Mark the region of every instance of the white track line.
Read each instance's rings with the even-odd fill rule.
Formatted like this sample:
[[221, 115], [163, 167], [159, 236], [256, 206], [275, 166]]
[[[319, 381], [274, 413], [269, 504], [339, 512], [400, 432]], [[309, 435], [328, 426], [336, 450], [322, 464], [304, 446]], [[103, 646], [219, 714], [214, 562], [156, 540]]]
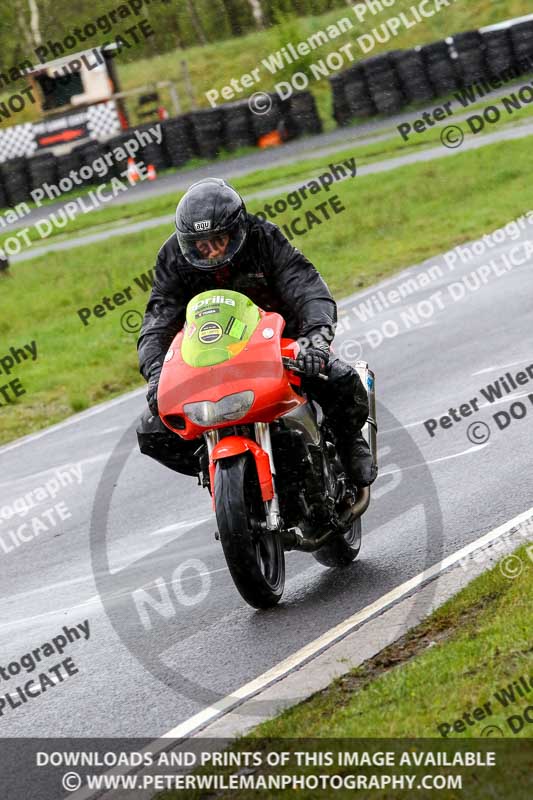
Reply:
[[466, 556], [478, 549], [487, 545], [516, 526], [532, 517], [533, 507], [491, 531], [390, 591], [374, 602], [334, 627], [287, 658], [257, 678], [241, 687], [231, 694], [186, 720], [163, 735], [163, 739], [180, 739], [191, 735], [225, 713], [279, 680], [341, 639], [370, 618], [437, 576]]
[[[155, 754], [169, 748], [168, 739], [178, 740], [186, 738], [197, 732], [213, 721], [284, 677], [346, 636], [370, 618], [401, 599], [414, 589], [421, 586], [466, 556], [491, 542], [526, 520], [532, 519], [533, 507], [479, 538], [442, 561], [392, 590], [376, 601], [339, 624], [265, 673], [219, 701], [214, 705], [206, 708], [166, 733], [145, 747], [141, 752]], [[71, 795], [71, 800], [90, 800], [95, 794], [94, 790], [83, 787]], [[125, 775], [137, 771], [126, 766], [107, 771], [105, 775]], [[107, 791], [105, 797], [111, 796]]]

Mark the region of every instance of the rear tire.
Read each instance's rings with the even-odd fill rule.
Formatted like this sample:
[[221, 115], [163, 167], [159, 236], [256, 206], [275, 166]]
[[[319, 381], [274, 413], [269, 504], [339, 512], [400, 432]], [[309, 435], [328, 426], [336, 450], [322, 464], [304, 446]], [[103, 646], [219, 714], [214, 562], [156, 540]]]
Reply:
[[353, 522], [351, 526], [345, 534], [336, 536], [312, 554], [316, 561], [329, 568], [349, 566], [357, 557], [361, 548], [362, 532], [361, 518], [359, 517]]
[[245, 601], [254, 608], [268, 608], [277, 604], [283, 594], [285, 579], [285, 560], [281, 537], [274, 533], [257, 533], [253, 523], [263, 521], [265, 517], [264, 504], [261, 496], [255, 463], [248, 454], [244, 454], [217, 462], [215, 476], [215, 494], [216, 516], [221, 543], [229, 570], [236, 587]]

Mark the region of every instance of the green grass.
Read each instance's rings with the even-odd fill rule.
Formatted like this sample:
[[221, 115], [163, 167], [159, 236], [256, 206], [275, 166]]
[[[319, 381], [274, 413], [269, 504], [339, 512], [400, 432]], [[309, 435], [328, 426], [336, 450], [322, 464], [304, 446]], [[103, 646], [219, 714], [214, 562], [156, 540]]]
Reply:
[[[172, 232], [172, 224], [84, 247], [53, 253], [11, 266], [11, 275], [0, 275], [0, 356], [11, 348], [36, 339], [40, 353], [36, 362], [22, 364], [10, 378], [19, 377], [27, 393], [17, 401], [2, 408], [1, 442], [5, 442], [58, 421], [74, 412], [143, 384], [137, 372], [135, 335], [124, 333], [120, 326], [121, 310], [144, 310], [148, 296], [136, 288], [131, 303], [84, 328], [76, 312], [80, 307], [97, 305], [103, 297], [131, 285], [135, 276], [153, 266], [160, 243]], [[347, 210], [293, 240], [321, 270], [337, 299], [406, 267], [493, 229], [533, 207], [533, 189], [527, 168], [530, 148], [527, 139], [493, 145], [447, 159], [404, 167], [390, 172], [344, 181], [328, 194], [337, 194]], [[289, 212], [275, 218], [278, 224], [286, 223], [303, 212]], [[324, 192], [305, 203], [303, 211], [326, 199]], [[250, 211], [262, 209], [264, 200], [251, 201]], [[270, 172], [263, 173], [264, 184], [273, 176]]]
[[[523, 573], [513, 580], [504, 577], [499, 565], [475, 579], [422, 623], [356, 669], [339, 678], [326, 689], [259, 726], [230, 746], [232, 751], [269, 753], [282, 751], [290, 754], [292, 767], [283, 772], [302, 775], [331, 774], [402, 774], [402, 768], [368, 769], [328, 766], [295, 768], [295, 753], [307, 750], [337, 753], [344, 751], [412, 752], [424, 747], [431, 752], [444, 751], [497, 750], [496, 769], [461, 768], [424, 770], [435, 774], [463, 774], [463, 791], [444, 790], [437, 793], [446, 800], [484, 800], [488, 797], [525, 799], [531, 796], [530, 749], [520, 741], [531, 737], [531, 727], [522, 716], [533, 700], [533, 690], [508, 697], [507, 707], [498, 698], [509, 685], [523, 678], [531, 686], [531, 610], [533, 606], [532, 564], [525, 545], [516, 552], [523, 564]], [[415, 796], [404, 789], [358, 791], [358, 797], [396, 800]], [[300, 789], [297, 795], [303, 800], [329, 797], [327, 791]], [[253, 792], [234, 790], [231, 794], [221, 791], [216, 797], [246, 800], [254, 796]], [[512, 716], [524, 722], [522, 729], [514, 734], [507, 720]], [[181, 794], [168, 791], [158, 796], [159, 800], [176, 800]], [[286, 795], [264, 790], [260, 796], [268, 800]], [[277, 768], [259, 767], [254, 774], [279, 773]], [[443, 738], [438, 728], [446, 722], [452, 730]], [[334, 794], [344, 799], [354, 795], [346, 789]], [[486, 726], [496, 726], [502, 732], [489, 735]], [[476, 709], [482, 709], [485, 719], [476, 719], [473, 715]], [[217, 769], [216, 773], [229, 775], [237, 769]], [[434, 794], [417, 791], [416, 796], [427, 798]], [[451, 727], [459, 719], [464, 724], [455, 731]], [[191, 800], [202, 795], [193, 791], [187, 795]], [[214, 772], [207, 766], [202, 774]]]
[[[441, 738], [444, 731], [448, 738], [479, 738], [487, 725], [497, 725], [506, 737], [531, 737], [531, 726], [526, 725], [515, 735], [505, 720], [512, 714], [517, 714], [533, 701], [533, 691], [506, 708], [493, 697], [493, 692], [530, 673], [533, 650], [529, 633], [533, 595], [532, 566], [524, 546], [517, 553], [525, 566], [521, 576], [513, 580], [505, 577], [498, 566], [476, 579], [411, 632], [359, 668], [336, 681], [331, 687], [254, 730], [253, 735], [260, 737], [290, 737], [294, 736], [384, 738]], [[483, 719], [467, 722], [463, 719], [463, 730], [453, 731], [453, 722], [488, 702], [492, 702]], [[445, 724], [450, 726], [449, 732], [438, 727]]]

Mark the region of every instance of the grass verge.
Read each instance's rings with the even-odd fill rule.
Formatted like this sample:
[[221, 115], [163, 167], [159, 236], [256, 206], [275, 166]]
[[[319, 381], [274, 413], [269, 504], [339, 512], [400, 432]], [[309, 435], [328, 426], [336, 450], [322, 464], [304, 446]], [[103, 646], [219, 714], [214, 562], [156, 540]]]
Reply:
[[[489, 797], [527, 798], [531, 789], [530, 757], [517, 740], [531, 737], [531, 726], [523, 715], [533, 701], [533, 685], [530, 674], [532, 649], [530, 627], [533, 592], [531, 546], [525, 545], [514, 554], [521, 559], [523, 570], [515, 579], [506, 578], [500, 564], [477, 578], [417, 627], [358, 668], [280, 716], [257, 727], [230, 748], [235, 751], [280, 749], [292, 754], [306, 749], [306, 742], [323, 739], [325, 750], [346, 749], [341, 742], [349, 740], [369, 740], [367, 749], [395, 750], [390, 740], [399, 739], [398, 749], [417, 750], [415, 739], [438, 739], [426, 743], [432, 751], [443, 750], [453, 753], [475, 738], [474, 748], [483, 747], [488, 737], [513, 740], [511, 744], [491, 741], [489, 749], [499, 749], [498, 767], [489, 776], [486, 769], [462, 770], [469, 783], [467, 792], [440, 790], [439, 797], [453, 799], [485, 800]], [[359, 797], [382, 799], [412, 797], [413, 792], [388, 789], [357, 793]], [[299, 768], [296, 774], [352, 774], [350, 769], [333, 766]], [[218, 792], [216, 797], [242, 800], [254, 796], [253, 792], [237, 790], [230, 793]], [[325, 797], [329, 794], [303, 788], [298, 794], [301, 799]], [[159, 800], [175, 800], [183, 794], [168, 792], [159, 796]], [[440, 735], [438, 725], [452, 725], [445, 739]], [[277, 772], [275, 768], [260, 768], [256, 773]], [[260, 794], [262, 798], [280, 797], [267, 791]], [[340, 790], [334, 796], [345, 797], [354, 795]], [[417, 797], [431, 797], [431, 793], [416, 792]], [[229, 776], [233, 770], [216, 770]], [[189, 799], [203, 795], [190, 792]], [[513, 754], [518, 757], [512, 769]]]

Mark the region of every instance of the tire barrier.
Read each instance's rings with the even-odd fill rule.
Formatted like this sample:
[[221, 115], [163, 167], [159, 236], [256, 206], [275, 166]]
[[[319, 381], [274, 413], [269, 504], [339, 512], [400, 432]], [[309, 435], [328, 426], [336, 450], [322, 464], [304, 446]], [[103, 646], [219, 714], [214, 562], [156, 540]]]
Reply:
[[81, 161], [79, 151], [82, 148], [76, 148], [70, 152], [56, 158], [57, 176], [57, 182], [59, 187], [63, 178], [69, 178], [69, 175], [72, 170], [78, 171], [81, 165]]
[[[138, 160], [142, 161], [146, 166], [153, 165], [158, 172], [170, 166], [164, 149], [163, 142], [159, 144], [155, 139], [141, 146], [138, 156]], [[153, 123], [149, 123], [139, 126], [135, 129], [140, 132], [144, 131], [148, 131], [153, 127]]]
[[[455, 34], [452, 38], [405, 50], [395, 50], [360, 61], [343, 71], [329, 77], [332, 94], [332, 115], [340, 127], [354, 119], [396, 113], [407, 105], [426, 103], [473, 84], [514, 72], [517, 76], [524, 62], [533, 65], [533, 19], [483, 31], [474, 30]], [[533, 72], [533, 66], [526, 71]]]
[[196, 149], [193, 137], [192, 125], [188, 114], [174, 118], [162, 122], [162, 143], [167, 163], [172, 167], [180, 167], [184, 165], [189, 161]]
[[162, 123], [163, 141], [163, 147], [168, 165], [172, 167], [180, 167], [186, 164], [197, 150], [190, 115], [184, 115], [179, 117], [166, 120]]
[[332, 75], [329, 79], [332, 93], [332, 115], [338, 126], [342, 126], [348, 124], [352, 117], [348, 104], [346, 93], [346, 88], [348, 69], [346, 71]]
[[467, 86], [488, 76], [488, 71], [483, 44], [483, 39], [479, 31], [472, 31], [459, 34], [453, 37], [453, 46], [457, 59], [457, 69], [463, 86]]
[[459, 76], [454, 63], [452, 59], [450, 49], [447, 42], [443, 40], [428, 45], [421, 48], [421, 53], [424, 61], [429, 82], [432, 86], [436, 97], [446, 95], [459, 88], [460, 84]]
[[376, 107], [370, 95], [370, 91], [363, 67], [359, 64], [346, 70], [345, 74], [344, 94], [347, 111], [347, 121], [353, 117], [360, 118], [371, 117], [377, 113]]
[[24, 158], [16, 158], [4, 163], [0, 165], [0, 175], [8, 204], [12, 206], [24, 201], [28, 198], [30, 190], [30, 185], [29, 176], [27, 170], [27, 160]]
[[311, 92], [305, 91], [291, 95], [288, 101], [288, 115], [285, 111], [288, 126], [291, 130], [291, 138], [296, 138], [307, 135], [316, 135], [322, 133], [323, 127], [321, 119], [318, 113], [315, 99]]
[[49, 153], [43, 153], [35, 156], [28, 160], [29, 188], [30, 192], [46, 183], [52, 185], [57, 183], [57, 160], [53, 154]]
[[489, 77], [497, 77], [508, 70], [512, 69], [515, 63], [515, 58], [510, 33], [508, 29], [489, 31], [482, 33], [482, 38], [485, 57]]
[[[104, 149], [101, 143], [94, 141], [81, 145], [77, 150], [80, 167], [81, 166], [92, 163], [98, 158], [102, 156]], [[91, 177], [91, 178], [84, 180], [84, 185], [87, 186], [97, 184], [100, 180], [94, 172]]]
[[[245, 146], [256, 146], [260, 137], [275, 130], [279, 131], [282, 140], [322, 133], [322, 123], [312, 93], [305, 91], [296, 93], [283, 102], [276, 94], [271, 94], [272, 105], [265, 114], [253, 114], [247, 99], [222, 105], [214, 109], [203, 109], [175, 117], [161, 122], [162, 140], [160, 144], [153, 140], [139, 148], [137, 159], [155, 167], [156, 171], [184, 166], [195, 156], [212, 159], [217, 157], [222, 149], [233, 151]], [[22, 158], [12, 159], [0, 164], [0, 209], [30, 199], [30, 192], [44, 184], [55, 185], [63, 178], [67, 178], [72, 170], [78, 171], [84, 164], [91, 164], [99, 157], [121, 147], [138, 132], [149, 130], [156, 123], [150, 122], [127, 130], [105, 141], [87, 141], [66, 154], [56, 156], [49, 152], [43, 152], [26, 159]], [[119, 176], [125, 168], [125, 162], [114, 162], [104, 180]], [[102, 180], [94, 171], [83, 185], [98, 184]]]
[[282, 103], [278, 95], [274, 93], [264, 93], [269, 96], [271, 102], [265, 113], [252, 113], [252, 128], [257, 141], [263, 136], [278, 128], [283, 119], [283, 107], [286, 107], [286, 102]]
[[223, 112], [224, 144], [226, 150], [233, 151], [241, 147], [255, 146], [256, 142], [256, 138], [253, 125], [252, 113], [247, 100], [243, 100], [223, 105]]
[[396, 51], [390, 54], [391, 60], [399, 80], [402, 92], [408, 103], [421, 103], [430, 101], [435, 97], [435, 93], [426, 73], [425, 65], [421, 52], [416, 49], [404, 51]]
[[216, 157], [219, 153], [222, 147], [223, 135], [223, 127], [224, 113], [221, 107], [192, 112], [190, 116], [192, 123], [196, 144], [196, 154], [201, 157], [211, 159]]
[[510, 27], [510, 34], [514, 55], [517, 60], [529, 60], [533, 59], [533, 21], [527, 21], [522, 23], [518, 23]]
[[400, 110], [406, 103], [390, 54], [386, 53], [367, 59], [362, 62], [363, 71], [367, 81], [370, 96], [379, 114], [392, 114]]

